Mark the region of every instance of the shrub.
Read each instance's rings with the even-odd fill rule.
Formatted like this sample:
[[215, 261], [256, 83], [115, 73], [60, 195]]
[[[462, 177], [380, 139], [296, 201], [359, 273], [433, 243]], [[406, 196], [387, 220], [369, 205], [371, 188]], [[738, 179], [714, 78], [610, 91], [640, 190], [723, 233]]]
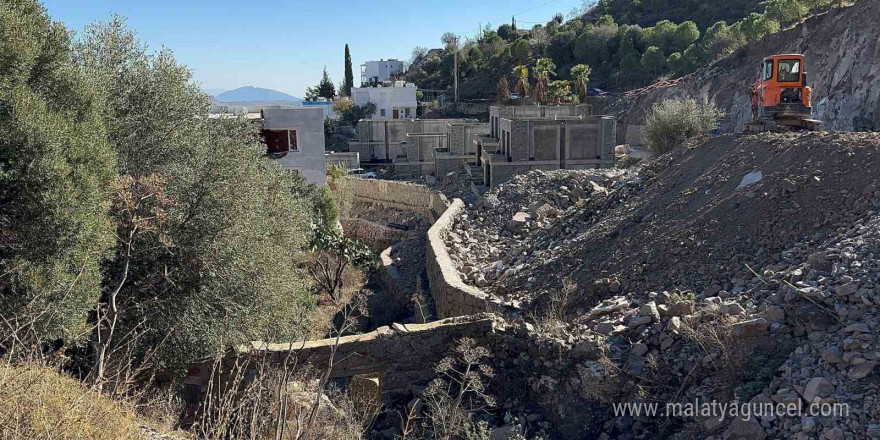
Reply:
[[57, 440], [77, 439], [82, 440], [136, 440], [141, 438], [134, 413], [96, 392], [87, 390], [78, 381], [64, 376], [51, 368], [36, 366], [13, 366], [2, 362], [0, 366], [0, 439], [19, 440], [42, 438]]
[[351, 266], [366, 272], [370, 271], [376, 264], [377, 256], [366, 244], [359, 240], [345, 237], [334, 229], [316, 227], [313, 234], [312, 243], [312, 251], [316, 252], [316, 256], [308, 266], [308, 270], [315, 282], [321, 290], [327, 292], [335, 303], [339, 300], [338, 294], [344, 287], [345, 277], [343, 276], [347, 267]]
[[682, 144], [687, 140], [701, 134], [716, 129], [718, 121], [725, 115], [714, 104], [706, 99], [699, 101], [692, 98], [666, 100], [655, 105], [648, 116], [644, 131], [644, 138], [647, 145], [655, 154], [663, 154]]

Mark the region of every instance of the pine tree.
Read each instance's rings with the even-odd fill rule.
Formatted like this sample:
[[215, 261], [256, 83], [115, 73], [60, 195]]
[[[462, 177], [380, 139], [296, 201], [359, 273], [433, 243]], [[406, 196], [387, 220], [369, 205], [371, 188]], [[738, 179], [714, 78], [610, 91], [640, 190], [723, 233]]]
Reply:
[[336, 93], [336, 88], [327, 72], [325, 67], [323, 71], [322, 79], [318, 86], [319, 92], [319, 96], [331, 100], [335, 97]]
[[331, 79], [325, 67], [323, 71], [321, 82], [316, 86], [307, 88], [305, 99], [312, 101], [317, 100], [317, 98], [325, 98], [332, 101], [336, 94], [336, 88]]
[[347, 43], [345, 46], [345, 56], [344, 77], [343, 88], [342, 93], [346, 96], [351, 96], [351, 90], [353, 86], [353, 80], [354, 82], [352, 67], [352, 62], [349, 47]]

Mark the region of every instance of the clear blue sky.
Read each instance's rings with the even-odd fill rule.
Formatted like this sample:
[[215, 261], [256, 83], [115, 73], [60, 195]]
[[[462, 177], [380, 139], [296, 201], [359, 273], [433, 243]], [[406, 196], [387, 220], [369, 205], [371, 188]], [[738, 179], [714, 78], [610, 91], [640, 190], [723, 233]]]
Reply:
[[156, 0], [42, 0], [53, 19], [63, 21], [69, 29], [79, 32], [88, 24], [96, 20], [106, 21], [115, 12], [128, 18], [128, 24], [152, 50], [164, 45], [173, 50], [177, 59], [193, 69], [195, 79], [207, 89], [231, 89], [247, 85], [276, 89], [300, 97], [304, 95], [305, 88], [318, 82], [325, 64], [334, 82], [339, 85], [343, 78], [344, 44], [349, 43], [352, 56], [355, 81], [359, 81], [359, 65], [367, 60], [395, 58], [408, 61], [414, 46], [439, 47], [441, 34], [448, 31], [473, 38], [481, 24], [491, 23], [494, 27], [509, 22], [514, 13], [523, 27], [533, 25], [525, 22], [545, 22], [558, 12], [566, 14], [582, 6], [583, 0], [526, 0], [366, 1], [344, 0], [338, 1]]

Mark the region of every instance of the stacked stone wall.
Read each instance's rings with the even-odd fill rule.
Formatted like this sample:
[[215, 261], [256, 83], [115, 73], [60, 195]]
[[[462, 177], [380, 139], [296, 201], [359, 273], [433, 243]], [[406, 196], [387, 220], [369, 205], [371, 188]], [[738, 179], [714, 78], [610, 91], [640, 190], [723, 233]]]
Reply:
[[428, 231], [428, 243], [426, 251], [426, 267], [430, 290], [438, 317], [443, 318], [469, 315], [486, 312], [505, 313], [515, 311], [514, 307], [486, 293], [475, 287], [465, 284], [450, 258], [443, 238], [452, 227], [455, 217], [462, 213], [465, 208], [464, 201], [455, 198], [450, 206]]

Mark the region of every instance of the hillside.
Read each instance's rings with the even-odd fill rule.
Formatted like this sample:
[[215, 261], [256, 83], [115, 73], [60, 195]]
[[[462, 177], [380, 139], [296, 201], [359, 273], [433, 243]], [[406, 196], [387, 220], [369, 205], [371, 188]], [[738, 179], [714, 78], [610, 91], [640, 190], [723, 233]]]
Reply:
[[[814, 438], [793, 435], [801, 431], [823, 438], [872, 438], [880, 432], [880, 418], [866, 405], [878, 396], [872, 373], [880, 355], [871, 345], [880, 327], [880, 266], [875, 257], [880, 250], [880, 133], [811, 133], [801, 134], [724, 135], [699, 141], [663, 156], [637, 172], [600, 176], [594, 171], [533, 172], [496, 187], [458, 219], [447, 239], [463, 278], [502, 299], [521, 302], [524, 315], [556, 319], [558, 334], [586, 334], [603, 342], [611, 367], [605, 366], [591, 378], [586, 400], [592, 402], [761, 402], [838, 402], [849, 406], [849, 415], [770, 418], [720, 422], [704, 417], [685, 417], [673, 422], [645, 416], [634, 426], [631, 417], [591, 412], [587, 419], [612, 438], [707, 438]], [[761, 177], [749, 185], [746, 176], [759, 172]]]
[[278, 102], [301, 103], [302, 99], [298, 98], [276, 90], [262, 88], [250, 86], [246, 86], [221, 93], [215, 96], [215, 100], [222, 103], [259, 102]]
[[751, 117], [750, 101], [748, 87], [754, 81], [762, 59], [768, 55], [784, 53], [803, 53], [806, 57], [809, 86], [813, 87], [814, 116], [824, 121], [830, 130], [852, 130], [856, 118], [872, 119], [874, 128], [880, 128], [880, 48], [876, 28], [876, 17], [880, 17], [880, 0], [863, 0], [850, 7], [833, 9], [829, 12], [812, 17], [792, 29], [769, 35], [721, 60], [681, 79], [673, 85], [661, 85], [620, 98], [597, 100], [594, 105], [595, 111], [619, 116], [624, 124], [618, 132], [631, 131], [625, 142], [635, 142], [646, 113], [656, 103], [669, 98], [687, 96], [706, 96], [729, 114], [721, 123], [722, 132], [739, 132]]
[[[539, 59], [544, 61], [539, 70], [549, 70], [548, 82], [556, 81], [557, 100], [574, 101], [575, 85], [572, 81], [572, 67], [583, 65], [578, 81], [587, 81], [590, 87], [618, 93], [646, 86], [660, 78], [679, 78], [724, 57], [745, 45], [798, 23], [805, 17], [831, 9], [839, 3], [832, 0], [738, 0], [727, 2], [666, 1], [638, 2], [610, 0], [603, 1], [582, 15], [566, 20], [559, 14], [547, 22], [520, 28], [515, 24], [504, 24], [494, 29], [487, 28], [473, 38], [462, 38], [457, 51], [460, 99], [494, 99], [497, 95], [497, 86], [502, 78], [506, 79], [510, 90], [514, 91], [520, 81], [513, 72], [515, 66], [524, 66], [528, 69], [529, 95], [537, 95], [536, 84], [543, 75], [537, 68]], [[416, 48], [406, 77], [420, 87], [430, 89], [450, 89], [454, 82], [453, 74], [456, 49], [450, 33], [442, 37], [443, 49]], [[544, 96], [538, 101], [549, 101]], [[577, 96], [583, 100], [582, 91]]]
[[625, 24], [635, 24], [644, 27], [648, 27], [661, 20], [669, 20], [677, 23], [688, 20], [692, 20], [702, 29], [706, 28], [721, 20], [730, 23], [748, 15], [752, 12], [760, 12], [762, 2], [755, 0], [735, 0], [723, 2], [717, 2], [698, 0], [674, 0], [643, 2], [635, 2], [624, 0], [608, 0], [599, 3], [587, 16], [596, 18], [602, 14], [612, 15], [616, 21]]

